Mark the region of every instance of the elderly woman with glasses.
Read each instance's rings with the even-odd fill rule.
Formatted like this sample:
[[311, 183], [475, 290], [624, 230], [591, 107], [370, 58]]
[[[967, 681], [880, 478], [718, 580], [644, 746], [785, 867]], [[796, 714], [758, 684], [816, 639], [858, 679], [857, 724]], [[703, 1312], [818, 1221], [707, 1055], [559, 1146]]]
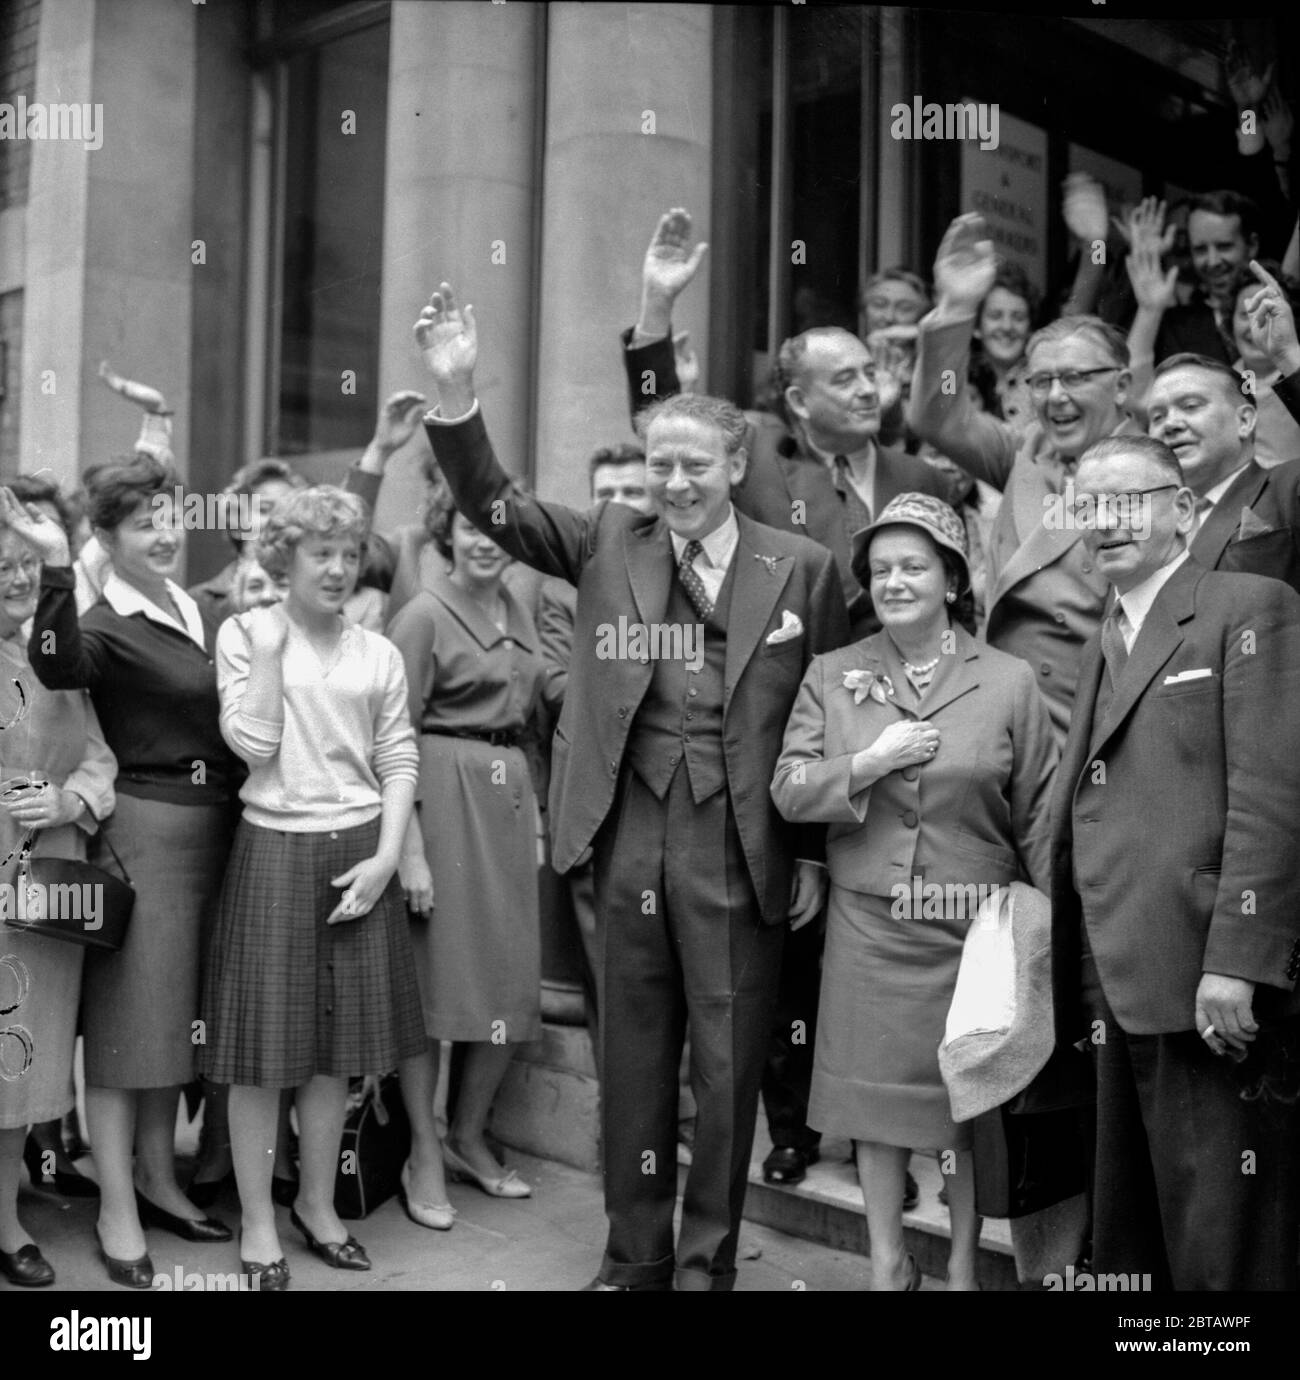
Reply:
[[954, 1123], [937, 1060], [967, 928], [974, 918], [961, 901], [970, 885], [999, 888], [1026, 877], [1043, 890], [1049, 885], [1049, 792], [1057, 757], [1049, 717], [1030, 666], [973, 639], [965, 527], [950, 506], [926, 494], [899, 494], [854, 540], [854, 572], [872, 595], [882, 631], [811, 662], [791, 713], [771, 790], [778, 809], [789, 822], [826, 824], [831, 891], [808, 1124], [853, 1139], [870, 1236], [874, 1290], [919, 1289], [920, 1271], [903, 1247], [902, 1205], [908, 1149], [936, 1152], [946, 1173], [952, 1225], [948, 1288], [974, 1290], [979, 1223], [975, 1209], [970, 1125]]

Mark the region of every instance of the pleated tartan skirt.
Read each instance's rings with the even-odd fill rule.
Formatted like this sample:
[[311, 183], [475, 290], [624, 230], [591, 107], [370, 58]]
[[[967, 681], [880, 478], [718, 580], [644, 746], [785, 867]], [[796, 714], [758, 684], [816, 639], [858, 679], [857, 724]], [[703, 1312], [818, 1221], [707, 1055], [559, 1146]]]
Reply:
[[210, 955], [202, 1005], [205, 1043], [199, 1048], [199, 1071], [215, 1082], [260, 1087], [296, 1087], [317, 1074], [345, 1077], [386, 1072], [427, 1046], [403, 894], [396, 873], [373, 909], [364, 916], [329, 926], [325, 922], [343, 892], [329, 881], [374, 853], [379, 835], [379, 818], [361, 826], [324, 833], [295, 833], [265, 829], [241, 819], [229, 864]]

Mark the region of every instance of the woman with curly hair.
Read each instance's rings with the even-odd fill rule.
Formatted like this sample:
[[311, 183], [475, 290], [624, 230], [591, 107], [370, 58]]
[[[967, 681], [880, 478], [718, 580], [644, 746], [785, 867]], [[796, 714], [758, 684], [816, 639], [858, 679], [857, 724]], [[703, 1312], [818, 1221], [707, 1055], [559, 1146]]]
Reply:
[[[271, 1194], [279, 1089], [295, 1088], [300, 1132], [300, 1182], [291, 1218], [313, 1253], [335, 1269], [368, 1270], [371, 1262], [334, 1211], [334, 1189], [348, 1078], [420, 1061], [427, 1081], [429, 1062], [398, 865], [409, 837], [408, 901], [426, 909], [432, 898], [415, 831], [408, 832], [418, 766], [401, 657], [389, 642], [342, 616], [361, 567], [368, 516], [360, 499], [330, 485], [290, 491], [276, 504], [259, 536], [257, 556], [270, 575], [288, 582], [285, 602], [249, 610], [225, 621], [216, 640], [222, 733], [250, 768], [241, 796], [244, 806], [221, 899], [203, 1002], [207, 1042], [200, 1053], [201, 1072], [229, 1086], [229, 1124], [242, 1211], [241, 1265], [265, 1290], [285, 1288], [290, 1274], [280, 1248]], [[411, 1199], [442, 1181], [431, 1103], [425, 1115], [413, 1105], [413, 1155], [402, 1177]]]

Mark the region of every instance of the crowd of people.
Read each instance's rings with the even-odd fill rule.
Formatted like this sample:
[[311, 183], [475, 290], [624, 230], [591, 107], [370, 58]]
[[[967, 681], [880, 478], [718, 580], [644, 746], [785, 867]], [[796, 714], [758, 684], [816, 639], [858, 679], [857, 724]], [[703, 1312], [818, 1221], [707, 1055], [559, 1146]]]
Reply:
[[[862, 286], [859, 331], [811, 322], [771, 360], [770, 407], [750, 412], [695, 390], [697, 366], [672, 316], [706, 254], [683, 208], [661, 215], [642, 263], [640, 312], [621, 342], [636, 445], [614, 439], [589, 460], [590, 507], [538, 500], [498, 464], [474, 381], [479, 347], [473, 311], [443, 282], [414, 327], [430, 393], [396, 392], [343, 485], [310, 485], [279, 459], [247, 465], [226, 493], [250, 501], [227, 568], [187, 592], [178, 585], [185, 537], [157, 394], [115, 381], [151, 418], [135, 453], [88, 469], [81, 496], [23, 477], [0, 489], [3, 879], [20, 884], [28, 856], [92, 861], [131, 879], [136, 903], [120, 950], [84, 949], [9, 921], [2, 946], [23, 987], [24, 1056], [0, 1080], [0, 1274], [17, 1286], [52, 1284], [56, 1273], [19, 1218], [21, 1165], [62, 1193], [98, 1196], [97, 1249], [114, 1283], [151, 1288], [147, 1228], [200, 1244], [232, 1241], [232, 1227], [207, 1212], [234, 1176], [242, 1268], [269, 1291], [289, 1284], [279, 1205], [312, 1254], [339, 1270], [372, 1267], [334, 1205], [349, 1078], [397, 1071], [412, 1129], [402, 1199], [413, 1224], [453, 1230], [448, 1175], [505, 1199], [533, 1192], [490, 1135], [491, 1110], [518, 1046], [540, 1035], [539, 819], [548, 823], [548, 865], [567, 878], [587, 966], [587, 1010], [597, 1055], [608, 1245], [589, 1291], [730, 1289], [760, 1099], [772, 1134], [765, 1179], [798, 1185], [829, 1135], [852, 1140], [878, 1291], [921, 1286], [904, 1234], [914, 1152], [939, 1157], [951, 1221], [950, 1290], [979, 1288], [976, 1138], [939, 1061], [974, 915], [958, 900], [971, 887], [1049, 909], [1052, 1008], [1014, 1093], [1068, 1069], [1082, 1210], [1056, 1219], [1058, 1260], [1179, 1290], [1295, 1289], [1300, 1237], [1300, 682], [1300, 352], [1290, 277], [1298, 252], [1286, 178], [1263, 169], [1290, 127], [1276, 98], [1257, 144], [1242, 144], [1243, 186], [1110, 214], [1102, 187], [1079, 173], [1067, 180], [1061, 210], [1080, 251], [1070, 284], [1053, 297], [997, 256], [979, 215], [956, 218], [929, 272], [888, 267]], [[388, 460], [415, 439], [424, 417], [423, 520], [385, 534], [371, 524]], [[94, 1180], [75, 1171], [64, 1141], [79, 1037]], [[177, 1177], [174, 1130], [181, 1091], [204, 1107], [201, 1152], [187, 1187]], [[680, 1230], [674, 1230], [683, 1050], [693, 1110]], [[440, 1059], [456, 1065], [445, 1133], [434, 1116]], [[1258, 78], [1236, 69], [1233, 89], [1265, 101]]]

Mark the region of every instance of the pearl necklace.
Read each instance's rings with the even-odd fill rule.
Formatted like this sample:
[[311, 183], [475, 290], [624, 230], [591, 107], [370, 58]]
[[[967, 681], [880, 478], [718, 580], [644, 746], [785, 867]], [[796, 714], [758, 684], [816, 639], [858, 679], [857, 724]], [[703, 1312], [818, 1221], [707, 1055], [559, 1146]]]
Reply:
[[906, 660], [902, 661], [903, 668], [914, 678], [927, 676], [935, 670], [941, 658], [937, 656], [932, 660], [921, 665], [914, 665]]

